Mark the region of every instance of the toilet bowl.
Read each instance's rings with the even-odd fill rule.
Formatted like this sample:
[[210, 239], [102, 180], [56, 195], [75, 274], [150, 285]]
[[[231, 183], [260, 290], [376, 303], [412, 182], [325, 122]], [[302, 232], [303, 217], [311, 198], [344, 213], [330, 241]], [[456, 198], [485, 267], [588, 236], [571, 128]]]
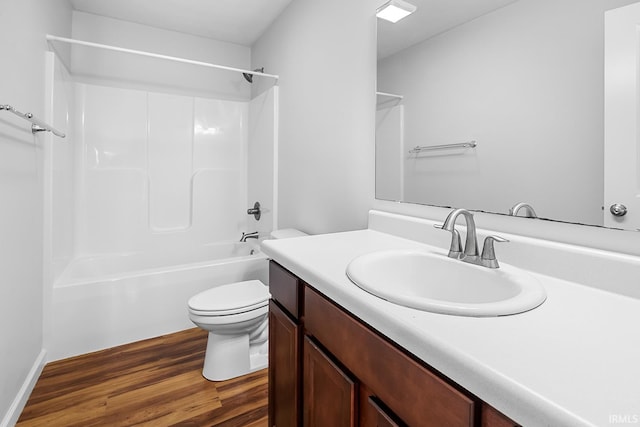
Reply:
[[211, 381], [221, 381], [247, 374], [268, 367], [268, 303], [270, 295], [266, 286], [259, 279], [241, 282], [233, 283], [210, 289], [191, 297], [188, 302], [189, 319], [197, 326], [209, 332], [202, 376]]
[[[189, 319], [197, 326], [209, 332], [202, 376], [211, 381], [222, 381], [240, 376], [268, 367], [268, 306], [270, 295], [267, 287], [260, 280], [250, 280], [225, 285], [210, 289], [191, 297], [188, 302]], [[273, 230], [270, 235], [272, 239], [277, 239], [307, 236], [307, 234], [294, 229]]]

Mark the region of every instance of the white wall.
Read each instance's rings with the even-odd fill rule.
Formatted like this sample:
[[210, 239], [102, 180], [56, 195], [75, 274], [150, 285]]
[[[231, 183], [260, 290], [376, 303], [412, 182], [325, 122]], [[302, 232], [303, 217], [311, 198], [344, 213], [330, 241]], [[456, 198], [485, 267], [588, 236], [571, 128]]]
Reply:
[[295, 0], [290, 5], [252, 48], [252, 68], [265, 66], [265, 71], [280, 74], [279, 171], [279, 226], [297, 228], [310, 233], [322, 233], [366, 227], [366, 213], [373, 197], [374, 155], [373, 151], [375, 106], [375, 2], [370, 0], [347, 1], [339, 0]]
[[[249, 100], [251, 85], [245, 81], [240, 73], [193, 66], [158, 59], [154, 59], [90, 48], [75, 46], [73, 50], [72, 59], [70, 67], [76, 78], [91, 82], [97, 81], [122, 87], [142, 88], [160, 91], [236, 100]], [[120, 47], [244, 69], [249, 69], [251, 52], [248, 47], [143, 25], [81, 12], [73, 11], [73, 38]], [[185, 73], [189, 75], [189, 79], [184, 78]]]
[[[0, 380], [0, 425], [10, 425], [18, 416], [28, 394], [30, 381], [35, 379], [37, 372], [29, 372], [42, 361], [43, 254], [43, 189], [42, 176], [43, 146], [48, 136], [41, 134], [34, 137], [27, 122], [6, 112], [0, 112], [0, 194], [3, 202], [0, 211]], [[0, 37], [0, 53], [3, 69], [0, 85], [1, 103], [11, 104], [23, 112], [27, 111], [44, 118], [46, 32], [69, 36], [71, 27], [70, 8], [66, 0], [39, 1], [35, 0], [1, 0], [0, 5], [0, 26], [6, 36]]]

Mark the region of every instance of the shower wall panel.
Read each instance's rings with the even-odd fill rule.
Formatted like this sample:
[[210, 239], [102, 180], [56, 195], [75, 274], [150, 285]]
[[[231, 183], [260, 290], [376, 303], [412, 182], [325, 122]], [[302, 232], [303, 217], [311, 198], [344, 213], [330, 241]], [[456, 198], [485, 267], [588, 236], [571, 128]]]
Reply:
[[45, 90], [46, 98], [44, 120], [65, 132], [67, 138], [61, 139], [48, 133], [44, 134], [43, 157], [43, 182], [44, 186], [43, 223], [43, 256], [42, 277], [44, 282], [43, 293], [43, 348], [49, 349], [51, 334], [53, 328], [51, 303], [53, 291], [51, 284], [57, 279], [72, 261], [75, 254], [75, 231], [76, 175], [75, 113], [75, 85], [70, 74], [58, 57], [51, 52], [47, 52], [45, 56], [46, 72]]
[[78, 147], [80, 151], [79, 162], [77, 222], [79, 256], [146, 251], [180, 250], [196, 243], [204, 244], [216, 241], [236, 239], [244, 228], [246, 203], [246, 127], [248, 107], [246, 102], [224, 101], [77, 83], [77, 113], [80, 126]]
[[405, 159], [408, 155], [409, 148], [404, 147], [404, 106], [399, 104], [394, 106], [378, 106], [376, 113], [376, 126], [375, 143], [376, 163], [375, 194], [377, 199], [398, 201], [403, 200], [404, 164]]
[[248, 231], [258, 231], [262, 234], [267, 235], [277, 226], [277, 207], [275, 203], [277, 184], [276, 166], [277, 160], [277, 128], [278, 124], [277, 113], [278, 87], [273, 87], [250, 101], [249, 105], [248, 164], [247, 174], [248, 178], [248, 198], [249, 206], [253, 206], [254, 202], [260, 201], [262, 213], [261, 218], [258, 222], [251, 215], [247, 219]]
[[187, 230], [191, 225], [191, 180], [193, 173], [192, 161], [193, 157], [193, 136], [194, 130], [193, 107], [194, 102], [192, 98], [182, 96], [148, 93], [148, 119], [147, 170], [149, 181], [149, 225], [151, 230], [156, 231]]
[[74, 252], [75, 161], [73, 111], [75, 111], [75, 86], [70, 75], [60, 60], [51, 53], [47, 53], [47, 66], [54, 68], [48, 74], [50, 88], [51, 116], [46, 118], [58, 129], [63, 129], [66, 134], [66, 139], [53, 138], [45, 156], [45, 229], [51, 231], [45, 235], [45, 275], [57, 277], [73, 258]]

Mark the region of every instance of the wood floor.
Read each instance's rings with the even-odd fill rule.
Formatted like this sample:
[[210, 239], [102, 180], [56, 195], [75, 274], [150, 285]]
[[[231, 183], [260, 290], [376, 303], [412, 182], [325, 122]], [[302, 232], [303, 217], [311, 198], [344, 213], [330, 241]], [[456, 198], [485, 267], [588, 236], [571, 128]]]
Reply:
[[76, 426], [180, 426], [186, 427], [217, 426], [267, 427], [268, 374], [266, 369], [240, 378], [221, 382], [208, 382], [201, 375], [207, 332], [197, 328], [47, 364], [18, 422], [18, 427], [39, 426], [71, 427]]

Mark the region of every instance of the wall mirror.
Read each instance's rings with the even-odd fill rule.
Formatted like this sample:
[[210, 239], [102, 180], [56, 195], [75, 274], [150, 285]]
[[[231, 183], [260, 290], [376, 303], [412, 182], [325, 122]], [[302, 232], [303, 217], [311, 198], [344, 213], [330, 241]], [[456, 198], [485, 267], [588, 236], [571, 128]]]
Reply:
[[[378, 52], [376, 138], [376, 199], [380, 199], [508, 214], [513, 205], [523, 202], [532, 205], [538, 218], [632, 230], [640, 229], [640, 174], [636, 132], [638, 71], [634, 51], [638, 50], [635, 32], [622, 29], [640, 22], [639, 6], [627, 0], [409, 0], [418, 10], [394, 24], [378, 19]], [[612, 213], [616, 204], [627, 207], [627, 215], [617, 216]], [[626, 49], [633, 60], [620, 59]], [[611, 13], [624, 7], [633, 8], [621, 13]], [[606, 147], [613, 138], [619, 145]], [[626, 60], [629, 64], [629, 71], [620, 65]], [[618, 49], [628, 43], [630, 48]]]

